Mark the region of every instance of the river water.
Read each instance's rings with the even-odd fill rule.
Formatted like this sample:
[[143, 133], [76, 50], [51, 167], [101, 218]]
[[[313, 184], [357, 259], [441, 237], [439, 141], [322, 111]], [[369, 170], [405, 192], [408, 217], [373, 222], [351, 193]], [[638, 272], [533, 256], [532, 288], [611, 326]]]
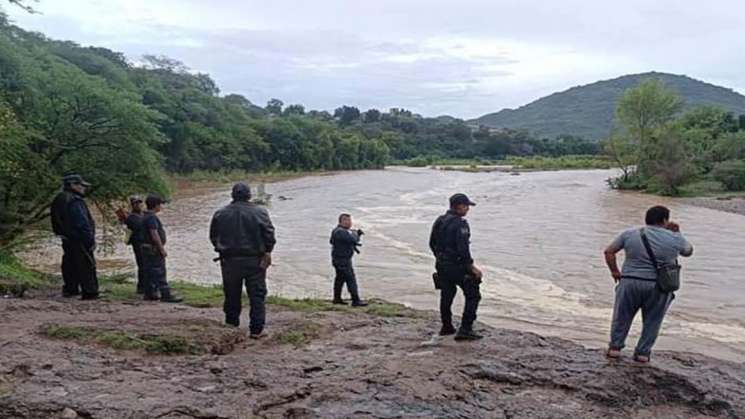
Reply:
[[[302, 178], [267, 185], [267, 192], [274, 194], [269, 210], [277, 230], [278, 243], [269, 277], [270, 293], [296, 297], [329, 297], [333, 273], [329, 261], [328, 236], [340, 212], [351, 212], [356, 225], [366, 231], [362, 253], [354, 259], [363, 297], [378, 297], [424, 309], [436, 309], [438, 297], [432, 286], [433, 259], [428, 248], [429, 230], [434, 219], [446, 209], [448, 195], [463, 191], [479, 204], [467, 216], [472, 229], [472, 252], [477, 263], [485, 272], [478, 320], [493, 325], [564, 337], [595, 348], [606, 345], [613, 300], [613, 284], [602, 259], [602, 250], [621, 230], [641, 224], [647, 207], [657, 204], [670, 206], [673, 218], [695, 247], [694, 257], [681, 260], [684, 267], [683, 285], [665, 322], [657, 348], [696, 352], [738, 361], [745, 361], [745, 258], [745, 218], [660, 197], [608, 190], [605, 181], [613, 171], [571, 171], [522, 173], [519, 177], [504, 173], [471, 173], [405, 168], [392, 168], [381, 171], [360, 171]], [[205, 283], [220, 283], [220, 272], [207, 237], [211, 213], [229, 202], [229, 186], [173, 201], [161, 215], [169, 234], [169, 278]], [[110, 266], [132, 266], [128, 252], [123, 246], [108, 258]], [[637, 320], [629, 344], [632, 348], [640, 326]], [[456, 313], [461, 309], [462, 297], [457, 297]], [[46, 250], [45, 260], [57, 260]]]

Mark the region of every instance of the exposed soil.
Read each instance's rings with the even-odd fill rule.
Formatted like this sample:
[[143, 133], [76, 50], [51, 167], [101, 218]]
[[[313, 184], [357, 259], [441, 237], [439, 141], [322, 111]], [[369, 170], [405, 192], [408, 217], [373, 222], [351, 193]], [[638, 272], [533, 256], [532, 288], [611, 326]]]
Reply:
[[[667, 418], [745, 417], [745, 365], [691, 354], [666, 352], [656, 353], [651, 365], [637, 365], [627, 358], [609, 362], [601, 351], [587, 349], [569, 341], [517, 331], [482, 327], [486, 339], [473, 343], [458, 343], [449, 338], [432, 338], [439, 325], [433, 313], [391, 318], [362, 313], [334, 312], [296, 312], [280, 306], [269, 306], [266, 339], [247, 340], [244, 329], [222, 327], [222, 310], [155, 303], [84, 302], [28, 292], [25, 299], [0, 299], [0, 417], [7, 418], [369, 418], [437, 417], [458, 418], [576, 418], [604, 417]], [[92, 340], [51, 338], [46, 334], [50, 325], [98, 330], [122, 330], [134, 336], [172, 334], [186, 338], [203, 348], [200, 355], [157, 355], [142, 349], [120, 350]]]
[[685, 202], [695, 205], [716, 210], [745, 215], [745, 197], [741, 196], [733, 196], [731, 197], [703, 198], [684, 198]]

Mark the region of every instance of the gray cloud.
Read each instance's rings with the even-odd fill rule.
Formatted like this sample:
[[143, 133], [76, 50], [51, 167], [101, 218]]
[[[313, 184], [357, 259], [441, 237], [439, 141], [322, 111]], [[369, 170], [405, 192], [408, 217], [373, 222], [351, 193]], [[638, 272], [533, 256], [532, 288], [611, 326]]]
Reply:
[[181, 60], [194, 69], [212, 74], [225, 93], [240, 92], [261, 105], [272, 96], [310, 108], [331, 109], [342, 104], [381, 108], [406, 107], [427, 115], [449, 114], [467, 117], [520, 105], [557, 90], [627, 73], [654, 70], [681, 73], [738, 89], [745, 87], [745, 57], [740, 53], [744, 37], [740, 16], [745, 15], [745, 6], [738, 1], [719, 0], [716, 7], [704, 7], [699, 2], [630, 0], [622, 2], [566, 0], [557, 2], [531, 0], [515, 1], [397, 1], [355, 2], [336, 0], [258, 2], [231, 0], [210, 3], [193, 0], [111, 0], [107, 2], [68, 0], [64, 6], [44, 0], [38, 5], [45, 15], [30, 16], [13, 9], [10, 14], [21, 26], [85, 44], [103, 45], [135, 57], [147, 53], [164, 54]]

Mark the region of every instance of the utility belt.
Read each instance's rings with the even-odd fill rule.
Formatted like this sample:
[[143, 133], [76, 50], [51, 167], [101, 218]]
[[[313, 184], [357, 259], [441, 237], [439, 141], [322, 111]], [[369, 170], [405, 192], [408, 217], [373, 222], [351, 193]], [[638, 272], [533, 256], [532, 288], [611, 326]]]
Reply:
[[241, 249], [229, 249], [225, 250], [219, 252], [219, 259], [225, 260], [226, 259], [246, 257], [261, 257], [266, 253], [257, 253], [256, 251]]
[[452, 266], [467, 265], [460, 257], [451, 255], [443, 254], [437, 254], [436, 257], [436, 264], [441, 265]]
[[631, 279], [644, 281], [651, 282], [657, 282], [657, 279], [639, 277], [633, 276], [623, 275], [622, 274], [621, 279], [627, 278], [625, 279]]

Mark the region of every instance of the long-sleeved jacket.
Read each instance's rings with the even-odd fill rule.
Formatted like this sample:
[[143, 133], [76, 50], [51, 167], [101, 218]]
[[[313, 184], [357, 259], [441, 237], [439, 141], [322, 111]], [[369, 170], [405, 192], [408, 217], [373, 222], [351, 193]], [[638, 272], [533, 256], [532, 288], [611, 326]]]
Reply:
[[352, 258], [357, 248], [360, 244], [360, 238], [357, 231], [338, 226], [331, 231], [330, 243], [332, 246], [332, 260], [348, 260]]
[[470, 251], [470, 228], [467, 221], [449, 209], [444, 215], [439, 216], [433, 225], [431, 232], [429, 244], [431, 250], [439, 263], [446, 263], [464, 265], [469, 265], [473, 263]]
[[274, 229], [267, 210], [252, 203], [241, 201], [235, 201], [214, 213], [210, 227], [210, 239], [215, 249], [222, 257], [241, 256], [259, 256], [272, 252], [276, 242]]
[[145, 234], [146, 234], [143, 223], [144, 219], [144, 214], [132, 212], [128, 215], [124, 221], [125, 224], [131, 232], [130, 238], [127, 243], [133, 246], [138, 246], [146, 241], [145, 238]]
[[55, 198], [51, 207], [51, 216], [53, 231], [58, 235], [68, 240], [82, 243], [86, 249], [90, 249], [94, 247], [95, 241], [95, 222], [82, 196], [68, 190], [62, 190]]

